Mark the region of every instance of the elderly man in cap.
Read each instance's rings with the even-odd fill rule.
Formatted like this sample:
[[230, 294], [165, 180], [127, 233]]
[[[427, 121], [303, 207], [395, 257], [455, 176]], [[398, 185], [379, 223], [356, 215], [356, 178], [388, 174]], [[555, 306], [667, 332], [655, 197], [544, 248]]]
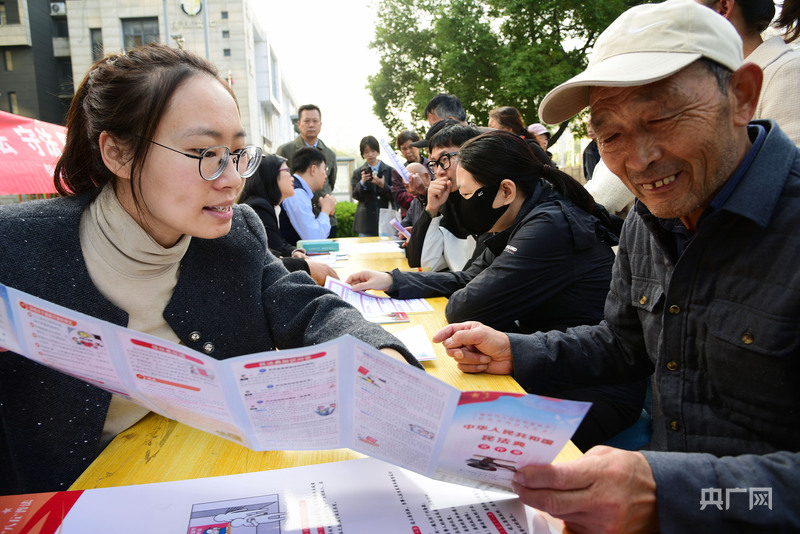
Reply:
[[435, 336], [467, 372], [514, 373], [545, 381], [555, 376], [585, 383], [628, 380], [653, 374], [653, 438], [646, 451], [636, 452], [597, 446], [573, 462], [520, 468], [515, 477], [515, 489], [524, 502], [561, 518], [572, 532], [800, 532], [800, 493], [796, 479], [800, 466], [800, 152], [772, 120], [750, 122], [758, 101], [763, 72], [755, 64], [743, 64], [741, 40], [727, 21], [692, 1], [674, 0], [637, 6], [622, 14], [598, 39], [588, 69], [550, 92], [539, 107], [543, 123], [560, 123], [589, 105], [602, 159], [638, 198], [623, 228], [603, 324], [527, 336], [502, 334], [477, 323], [450, 325]]

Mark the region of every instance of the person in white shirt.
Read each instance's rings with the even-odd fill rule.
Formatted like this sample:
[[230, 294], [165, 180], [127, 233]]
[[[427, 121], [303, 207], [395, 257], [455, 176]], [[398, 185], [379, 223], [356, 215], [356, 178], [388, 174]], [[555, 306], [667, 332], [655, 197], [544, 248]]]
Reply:
[[612, 173], [601, 159], [595, 166], [592, 179], [584, 185], [585, 189], [590, 193], [596, 202], [604, 206], [610, 213], [619, 217], [625, 218], [632, 206], [635, 200], [635, 196], [616, 175]]
[[336, 201], [334, 197], [328, 194], [319, 198], [320, 214], [315, 214], [312, 205], [312, 199], [315, 192], [321, 190], [325, 183], [327, 175], [327, 168], [324, 155], [319, 149], [307, 147], [299, 149], [293, 156], [293, 166], [295, 195], [284, 200], [281, 205], [280, 226], [282, 235], [286, 241], [294, 245], [300, 240], [328, 239], [331, 228], [330, 215], [334, 213]]

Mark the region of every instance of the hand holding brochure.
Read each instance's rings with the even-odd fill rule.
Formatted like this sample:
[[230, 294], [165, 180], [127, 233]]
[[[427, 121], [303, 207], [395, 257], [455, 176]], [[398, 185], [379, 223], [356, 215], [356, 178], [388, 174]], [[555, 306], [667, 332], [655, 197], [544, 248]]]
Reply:
[[521, 394], [486, 392], [463, 392], [413, 367], [397, 361], [349, 335], [316, 346], [245, 355], [220, 361], [177, 344], [108, 323], [0, 285], [0, 345], [42, 364], [129, 399], [157, 413], [257, 450], [314, 450], [346, 447], [428, 476], [470, 485], [493, 486], [509, 489], [515, 468], [532, 463], [552, 462], [584, 416], [590, 404]]
[[392, 226], [401, 234], [405, 236], [408, 240], [411, 236], [411, 233], [404, 227], [402, 225], [397, 219], [393, 219], [391, 222]]

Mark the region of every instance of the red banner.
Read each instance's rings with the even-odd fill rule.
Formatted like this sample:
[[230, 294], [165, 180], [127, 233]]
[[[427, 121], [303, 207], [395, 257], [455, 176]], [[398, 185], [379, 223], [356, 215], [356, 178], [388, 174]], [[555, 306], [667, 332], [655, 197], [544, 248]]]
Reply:
[[83, 492], [79, 491], [63, 491], [59, 492], [0, 496], [0, 532], [11, 534], [58, 534], [61, 530], [62, 522]]
[[23, 194], [40, 194], [56, 192], [53, 181], [53, 170], [65, 144], [66, 131], [65, 127], [44, 122], [0, 111], [0, 195]]

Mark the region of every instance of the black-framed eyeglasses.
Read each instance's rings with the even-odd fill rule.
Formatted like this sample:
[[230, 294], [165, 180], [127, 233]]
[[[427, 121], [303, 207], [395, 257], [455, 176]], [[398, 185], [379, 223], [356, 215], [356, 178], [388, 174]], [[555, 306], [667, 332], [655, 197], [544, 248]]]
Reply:
[[221, 176], [225, 169], [229, 160], [232, 159], [237, 172], [241, 178], [248, 178], [256, 172], [262, 156], [262, 148], [250, 145], [232, 152], [225, 146], [214, 146], [206, 148], [198, 155], [191, 154], [183, 152], [149, 139], [145, 139], [156, 145], [199, 161], [198, 167], [201, 178], [207, 181], [212, 181]]
[[444, 170], [448, 170], [451, 165], [451, 158], [459, 153], [457, 151], [443, 154], [436, 160], [430, 160], [426, 163], [430, 170], [435, 173], [438, 165]]

